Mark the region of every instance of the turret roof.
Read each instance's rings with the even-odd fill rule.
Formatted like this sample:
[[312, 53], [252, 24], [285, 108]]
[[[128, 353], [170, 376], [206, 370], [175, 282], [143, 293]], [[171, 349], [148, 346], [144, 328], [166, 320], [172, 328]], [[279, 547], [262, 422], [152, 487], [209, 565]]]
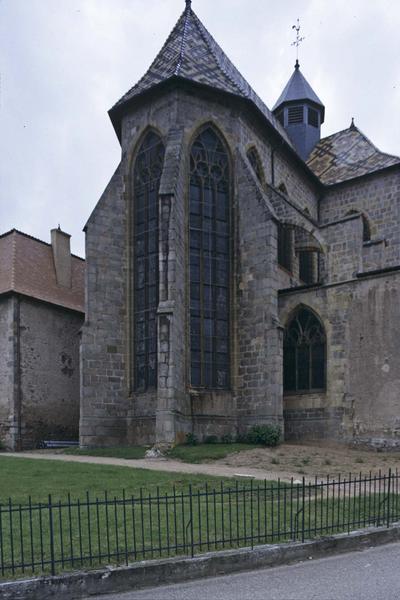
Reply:
[[322, 107], [324, 114], [324, 106], [323, 104], [314, 91], [301, 72], [299, 63], [296, 61], [295, 69], [279, 98], [273, 108], [273, 112], [284, 103], [296, 101], [302, 101], [307, 100]]

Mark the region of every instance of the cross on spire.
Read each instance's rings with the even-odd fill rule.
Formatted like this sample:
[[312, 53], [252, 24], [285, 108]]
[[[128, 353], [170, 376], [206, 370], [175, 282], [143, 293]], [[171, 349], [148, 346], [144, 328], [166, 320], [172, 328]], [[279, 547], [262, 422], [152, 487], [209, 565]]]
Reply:
[[296, 61], [295, 68], [298, 69], [300, 65], [299, 64], [298, 58], [299, 54], [299, 45], [300, 45], [302, 41], [304, 41], [305, 37], [300, 37], [300, 30], [301, 28], [299, 19], [297, 19], [297, 25], [293, 25], [291, 29], [295, 29], [296, 33], [296, 39], [291, 45], [296, 47]]

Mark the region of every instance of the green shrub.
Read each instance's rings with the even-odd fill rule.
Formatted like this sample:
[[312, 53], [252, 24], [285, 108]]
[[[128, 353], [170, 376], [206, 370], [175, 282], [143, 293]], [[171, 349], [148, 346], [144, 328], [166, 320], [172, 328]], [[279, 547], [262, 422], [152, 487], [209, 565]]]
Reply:
[[236, 438], [236, 442], [239, 443], [249, 443], [248, 438], [248, 434], [246, 433], [238, 433]]
[[227, 444], [231, 444], [234, 442], [234, 438], [233, 438], [232, 434], [228, 433], [225, 433], [222, 437], [221, 439], [222, 443]]
[[218, 442], [218, 437], [215, 435], [209, 435], [204, 438], [204, 443], [207, 444], [217, 444]]
[[186, 436], [186, 444], [190, 446], [194, 446], [197, 445], [198, 441], [196, 436], [192, 433], [187, 433]]
[[247, 439], [248, 443], [253, 444], [259, 444], [271, 447], [277, 446], [281, 439], [281, 429], [279, 425], [254, 425], [249, 431], [247, 435]]

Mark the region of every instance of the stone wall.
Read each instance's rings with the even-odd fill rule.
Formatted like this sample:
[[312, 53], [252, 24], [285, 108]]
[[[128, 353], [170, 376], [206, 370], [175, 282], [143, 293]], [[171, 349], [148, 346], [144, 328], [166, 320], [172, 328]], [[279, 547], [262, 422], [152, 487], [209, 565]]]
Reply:
[[[284, 408], [288, 437], [327, 436], [337, 439], [355, 439], [355, 405], [362, 412], [349, 375], [350, 349], [357, 335], [350, 303], [368, 301], [369, 288], [375, 280], [361, 278], [363, 273], [399, 264], [399, 174], [386, 172], [330, 188], [324, 192], [307, 170], [301, 168], [287, 149], [276, 143], [276, 138], [241, 102], [229, 101], [214, 92], [177, 87], [139, 101], [122, 119], [121, 164], [88, 221], [86, 238], [87, 258], [87, 314], [82, 340], [81, 444], [102, 445], [149, 443], [169, 444], [183, 441], [189, 431], [201, 438], [244, 430], [255, 423], [281, 422]], [[211, 123], [225, 142], [231, 159], [233, 212], [231, 389], [226, 391], [195, 390], [190, 388], [189, 367], [187, 196], [189, 150], [198, 130]], [[158, 132], [165, 142], [165, 159], [160, 188], [160, 207], [158, 343], [158, 389], [144, 393], [134, 393], [131, 319], [132, 303], [132, 274], [130, 224], [133, 199], [131, 172], [138, 146], [149, 126]], [[300, 302], [312, 307], [325, 323], [329, 342], [328, 387], [324, 394], [282, 398], [282, 327], [289, 312]], [[320, 253], [320, 285], [280, 294], [278, 311], [278, 289], [300, 286], [298, 252], [302, 248]], [[277, 264], [277, 221], [288, 224], [294, 229], [293, 273], [284, 272]], [[245, 154], [250, 147], [256, 147], [264, 173], [259, 182]], [[371, 224], [372, 240], [364, 241], [362, 214], [348, 214], [352, 209], [364, 214]], [[382, 279], [376, 278], [376, 295], [380, 303]], [[283, 182], [285, 191], [276, 189]]]
[[341, 220], [352, 210], [357, 210], [363, 212], [368, 220], [371, 231], [372, 240], [385, 240], [384, 247], [381, 247], [382, 261], [380, 268], [392, 266], [400, 263], [399, 209], [400, 205], [400, 175], [398, 170], [369, 176], [358, 180], [335, 186], [324, 195], [321, 201], [320, 210], [321, 224]]
[[8, 449], [19, 450], [35, 447], [44, 439], [77, 439], [79, 420], [79, 332], [83, 322], [83, 315], [79, 313], [17, 295], [11, 295], [0, 300], [0, 440]]
[[78, 439], [79, 417], [79, 334], [83, 321], [83, 314], [21, 297], [20, 302], [20, 371], [21, 417], [20, 415], [22, 448], [36, 447], [43, 439]]
[[127, 231], [127, 214], [123, 175], [118, 167], [90, 218], [86, 227], [86, 291], [85, 324], [82, 330], [82, 343], [81, 366], [82, 372], [80, 430], [80, 441], [83, 446], [100, 445], [117, 445], [126, 440], [128, 398], [130, 391], [130, 373], [125, 371], [129, 352], [126, 317], [128, 297], [127, 282], [127, 262], [129, 254], [129, 245]]
[[318, 290], [308, 290], [288, 292], [280, 295], [279, 302], [281, 323], [285, 325], [292, 311], [300, 305], [309, 307], [319, 315], [325, 327], [327, 338], [327, 384], [325, 393], [284, 395], [285, 432], [288, 439], [304, 439], [328, 437], [332, 439], [357, 443], [388, 445], [400, 445], [400, 394], [400, 358], [397, 350], [400, 318], [400, 273], [394, 272], [386, 275], [357, 279], [341, 285], [328, 285]]
[[[183, 441], [190, 430], [201, 438], [210, 434], [236, 433], [237, 429], [261, 421], [281, 421], [281, 363], [277, 310], [276, 223], [271, 201], [279, 196], [272, 185], [278, 180], [272, 167], [272, 145], [267, 133], [240, 104], [230, 103], [217, 95], [206, 91], [174, 90], [138, 106], [123, 118], [121, 139], [122, 153], [121, 165], [89, 219], [86, 231], [87, 288], [87, 315], [82, 340], [81, 445], [94, 445], [147, 442], [171, 443]], [[187, 203], [188, 159], [190, 146], [197, 131], [209, 122], [220, 131], [231, 155], [234, 226], [232, 300], [232, 389], [226, 392], [190, 390], [189, 382], [188, 329]], [[164, 168], [160, 189], [160, 285], [158, 361], [159, 367], [158, 391], [141, 394], [133, 392], [130, 332], [131, 282], [129, 219], [132, 204], [131, 171], [137, 147], [148, 127], [152, 127], [163, 137], [166, 147]], [[316, 191], [301, 170], [290, 170], [290, 157], [275, 149], [274, 159], [280, 180], [287, 178], [287, 185], [294, 194], [290, 206], [298, 202], [300, 213], [307, 197], [309, 209], [316, 214]], [[246, 157], [246, 149], [255, 145], [260, 156], [268, 190], [262, 189]]]
[[14, 431], [13, 427], [14, 405], [14, 329], [13, 298], [10, 296], [0, 298], [0, 447], [14, 448]]

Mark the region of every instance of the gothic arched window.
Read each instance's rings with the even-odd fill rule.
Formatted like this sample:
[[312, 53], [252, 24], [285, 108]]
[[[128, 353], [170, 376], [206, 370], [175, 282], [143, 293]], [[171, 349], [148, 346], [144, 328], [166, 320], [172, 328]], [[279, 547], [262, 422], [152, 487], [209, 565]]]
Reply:
[[134, 389], [141, 391], [157, 387], [157, 317], [159, 276], [158, 253], [158, 229], [159, 225], [158, 210], [158, 196], [160, 181], [164, 158], [164, 145], [159, 136], [153, 132], [149, 132], [141, 145], [134, 165], [133, 180], [134, 201], [133, 206], [133, 263], [134, 267], [133, 306], [134, 315], [133, 320]]
[[308, 309], [302, 308], [295, 315], [290, 322], [284, 333], [283, 362], [284, 392], [306, 392], [324, 389], [326, 385], [326, 339], [324, 329], [318, 318]]
[[227, 389], [230, 383], [230, 198], [230, 180], [228, 155], [220, 139], [212, 128], [207, 128], [197, 138], [193, 144], [190, 156], [190, 191], [189, 195], [190, 209], [189, 241], [190, 251], [190, 344], [191, 386], [214, 389]]

